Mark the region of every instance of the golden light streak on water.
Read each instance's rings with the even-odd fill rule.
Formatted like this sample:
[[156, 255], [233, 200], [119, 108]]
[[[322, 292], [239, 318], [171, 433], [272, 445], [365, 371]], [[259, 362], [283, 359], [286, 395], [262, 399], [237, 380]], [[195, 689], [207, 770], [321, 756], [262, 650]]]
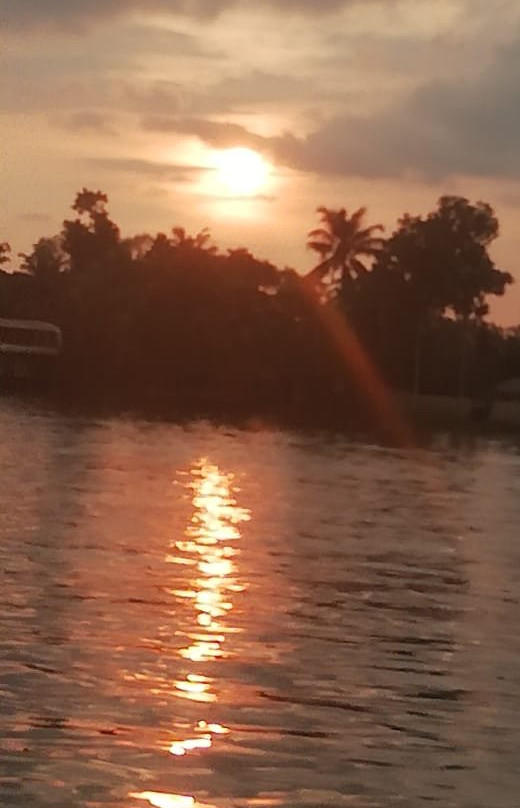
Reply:
[[[192, 491], [193, 514], [184, 539], [175, 542], [176, 555], [171, 560], [196, 567], [198, 575], [190, 581], [189, 588], [170, 591], [174, 596], [191, 602], [195, 632], [185, 633], [192, 641], [190, 645], [179, 650], [179, 655], [197, 665], [225, 657], [228, 653], [223, 647], [227, 635], [239, 630], [229, 622], [233, 607], [233, 594], [243, 591], [246, 586], [238, 580], [236, 561], [239, 550], [228, 543], [241, 539], [239, 524], [250, 519], [250, 512], [238, 506], [232, 492], [233, 475], [223, 473], [218, 467], [203, 460], [194, 466], [188, 486]], [[190, 752], [203, 750], [212, 747], [214, 736], [225, 736], [231, 731], [221, 724], [200, 719], [193, 726], [193, 736], [173, 740], [168, 750], [175, 757], [183, 757]], [[218, 700], [215, 681], [194, 671], [175, 683], [176, 696], [200, 703], [210, 703]]]
[[230, 732], [229, 728], [217, 723], [211, 723], [209, 724], [202, 720], [197, 723], [197, 729], [203, 731], [208, 730], [214, 734], [219, 734], [224, 735]]
[[[166, 562], [194, 568], [196, 575], [183, 586], [166, 590], [168, 594], [190, 611], [192, 626], [174, 633], [192, 641], [178, 650], [179, 656], [197, 666], [182, 679], [177, 679], [173, 684], [173, 694], [194, 704], [210, 704], [218, 701], [218, 680], [201, 673], [198, 666], [229, 656], [233, 651], [224, 648], [226, 638], [240, 629], [230, 621], [234, 605], [232, 597], [246, 588], [238, 578], [237, 560], [240, 550], [228, 543], [236, 543], [241, 538], [240, 523], [250, 520], [250, 512], [238, 506], [233, 495], [233, 475], [224, 473], [214, 464], [202, 460], [192, 467], [189, 481], [184, 483], [191, 492], [194, 511], [183, 538], [173, 542], [173, 551], [166, 556]], [[226, 736], [231, 730], [218, 722], [198, 718], [184, 736], [174, 738], [165, 749], [175, 758], [181, 759], [190, 753], [201, 753], [213, 746], [215, 738]], [[155, 808], [212, 808], [196, 801], [194, 796], [149, 791], [129, 795], [135, 799], [146, 801]]]
[[200, 575], [191, 582], [191, 589], [173, 591], [173, 595], [193, 601], [194, 621], [201, 632], [193, 638], [194, 642], [179, 651], [182, 657], [198, 663], [226, 656], [223, 647], [226, 632], [222, 622], [234, 608], [230, 593], [243, 591], [244, 586], [233, 577], [237, 569], [234, 560], [238, 551], [227, 543], [241, 539], [239, 524], [250, 519], [250, 511], [238, 506], [232, 492], [233, 475], [224, 473], [216, 466], [202, 459], [191, 471], [191, 481], [186, 484], [192, 492], [194, 511], [184, 539], [175, 542], [175, 547], [181, 558], [180, 563], [195, 564]]
[[172, 742], [169, 750], [172, 755], [179, 756], [183, 756], [189, 751], [196, 749], [210, 748], [212, 744], [211, 734], [210, 736], [209, 734], [198, 738], [190, 738], [179, 741]]

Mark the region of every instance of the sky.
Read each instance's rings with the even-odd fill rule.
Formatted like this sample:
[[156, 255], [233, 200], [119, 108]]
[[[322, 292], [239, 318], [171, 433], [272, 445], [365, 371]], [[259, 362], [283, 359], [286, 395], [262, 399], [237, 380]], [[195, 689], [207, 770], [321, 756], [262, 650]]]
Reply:
[[[316, 207], [368, 208], [367, 223], [383, 223], [390, 234], [403, 212], [425, 215], [445, 192], [491, 203], [499, 218], [502, 232], [491, 252], [498, 266], [517, 278], [517, 283], [492, 305], [492, 319], [506, 327], [520, 322], [520, 2], [511, 0], [204, 0], [0, 0], [2, 43], [0, 105], [2, 155], [0, 240], [8, 239], [15, 253], [28, 250], [40, 236], [57, 233], [77, 193], [83, 186], [109, 194], [109, 212], [125, 234], [166, 232], [178, 225], [193, 233], [208, 226], [219, 248], [244, 246], [279, 265], [309, 271], [317, 259], [305, 247], [307, 232], [318, 224]], [[268, 173], [256, 188], [230, 183], [218, 168], [222, 150], [244, 146], [262, 155]]]

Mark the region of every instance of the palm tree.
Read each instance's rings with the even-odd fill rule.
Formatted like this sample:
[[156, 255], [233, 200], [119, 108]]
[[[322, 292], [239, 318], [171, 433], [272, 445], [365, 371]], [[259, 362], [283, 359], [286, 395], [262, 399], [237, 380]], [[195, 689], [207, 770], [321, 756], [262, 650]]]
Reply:
[[379, 253], [383, 245], [383, 239], [376, 237], [374, 233], [385, 230], [381, 224], [363, 226], [363, 220], [367, 208], [361, 207], [349, 216], [344, 207], [337, 211], [324, 207], [320, 207], [316, 210], [321, 216], [322, 226], [309, 232], [307, 247], [320, 254], [321, 260], [307, 276], [311, 281], [326, 285], [330, 293], [334, 294], [347, 279], [354, 280], [368, 272], [367, 259], [371, 260]]

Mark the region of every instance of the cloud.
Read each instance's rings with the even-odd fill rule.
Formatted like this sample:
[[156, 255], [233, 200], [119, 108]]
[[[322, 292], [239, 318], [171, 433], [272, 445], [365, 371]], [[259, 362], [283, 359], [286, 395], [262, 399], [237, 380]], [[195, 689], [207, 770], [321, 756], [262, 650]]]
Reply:
[[[0, 107], [1, 111], [29, 113], [33, 111], [93, 109], [114, 109], [141, 112], [176, 109], [190, 98], [196, 85], [191, 77], [203, 66], [213, 78], [226, 57], [218, 47], [206, 42], [204, 36], [161, 29], [154, 26], [134, 25], [105, 26], [84, 36], [80, 42], [74, 37], [62, 37], [58, 46], [52, 38], [42, 36], [30, 41], [11, 39], [10, 46], [3, 61], [0, 77]], [[152, 59], [162, 59], [168, 66], [164, 71], [164, 78], [150, 79], [146, 74], [146, 67]]]
[[21, 76], [15, 81], [4, 75], [0, 81], [0, 111], [29, 114], [33, 112], [44, 113], [51, 111], [53, 117], [60, 112], [79, 116], [78, 121], [80, 125], [83, 115], [85, 124], [89, 115], [123, 112], [139, 114], [155, 113], [159, 110], [180, 113], [189, 101], [183, 87], [176, 82], [165, 80], [149, 83], [138, 79], [104, 78], [102, 74], [65, 73], [65, 69], [60, 75], [53, 75], [40, 81], [33, 76]]
[[138, 159], [126, 158], [89, 158], [83, 162], [91, 166], [99, 169], [137, 175], [150, 179], [179, 182], [191, 182], [200, 175], [212, 170], [206, 166], [175, 164]]
[[520, 130], [520, 41], [499, 49], [491, 66], [476, 76], [460, 81], [437, 80], [424, 83], [401, 102], [388, 107], [373, 116], [359, 117], [347, 115], [333, 119], [307, 137], [300, 152], [303, 168], [330, 173], [385, 177], [397, 177], [416, 174], [435, 180], [454, 175], [520, 177], [520, 142], [517, 135]]
[[143, 127], [151, 130], [198, 137], [204, 142], [216, 148], [225, 148], [239, 146], [248, 147], [268, 154], [274, 157], [281, 163], [288, 166], [302, 165], [301, 153], [305, 144], [291, 133], [285, 133], [279, 136], [267, 137], [255, 133], [240, 124], [220, 122], [202, 118], [180, 118], [163, 116], [150, 116], [143, 119], [142, 123]]
[[113, 126], [113, 116], [91, 110], [82, 110], [65, 117], [61, 122], [63, 128], [72, 132], [90, 132], [114, 135], [117, 132]]
[[279, 105], [300, 104], [303, 98], [307, 104], [318, 100], [322, 103], [330, 98], [337, 98], [338, 92], [326, 87], [320, 87], [318, 77], [310, 78], [306, 76], [284, 74], [280, 72], [268, 72], [259, 68], [243, 72], [227, 73], [218, 81], [193, 94], [190, 100], [191, 109], [198, 113], [218, 112], [220, 114], [237, 110], [250, 109], [263, 105], [271, 109]]
[[[137, 12], [148, 13], [159, 12], [205, 19], [212, 18], [229, 9], [258, 10], [258, 0], [82, 0], [76, 3], [69, 0], [11, 0], [7, 8], [2, 12], [4, 24], [14, 29], [28, 30], [33, 29], [82, 29], [86, 26], [111, 18]], [[323, 14], [335, 12], [349, 6], [366, 4], [367, 0], [320, 0], [319, 4], [314, 0], [264, 0], [263, 8], [269, 7], [282, 13]], [[369, 0], [376, 3], [382, 0]], [[396, 0], [383, 0], [392, 3]]]
[[377, 178], [421, 177], [434, 182], [452, 176], [496, 177], [520, 179], [520, 104], [520, 39], [497, 50], [490, 65], [475, 76], [462, 79], [426, 81], [403, 98], [370, 115], [342, 114], [318, 126], [306, 136], [300, 137], [287, 133], [276, 137], [264, 137], [237, 124], [218, 122], [201, 117], [147, 116], [142, 121], [146, 128], [197, 136], [208, 144], [218, 147], [241, 145], [267, 152], [279, 163], [310, 172]]
[[[396, 15], [395, 30], [377, 27], [363, 36], [345, 31], [333, 20], [302, 45], [299, 39], [287, 43], [287, 53], [297, 55], [286, 63], [272, 64], [245, 52], [238, 59], [234, 46], [243, 29], [232, 30], [230, 41], [205, 36], [211, 26], [201, 26], [197, 36], [140, 26], [134, 22], [115, 35], [111, 26], [103, 26], [92, 36], [84, 38], [89, 47], [77, 48], [77, 39], [63, 38], [65, 53], [53, 46], [37, 49], [30, 59], [20, 47], [11, 57], [2, 109], [26, 114], [51, 110], [55, 122], [74, 132], [109, 132], [111, 115], [124, 115], [125, 130], [134, 127], [137, 115], [144, 130], [194, 136], [215, 147], [243, 145], [268, 153], [277, 162], [303, 171], [334, 175], [385, 178], [420, 177], [434, 182], [455, 175], [520, 178], [520, 40], [496, 48], [496, 37], [484, 40], [482, 30], [473, 22], [472, 35], [462, 24], [455, 32], [430, 39], [414, 35], [418, 11], [404, 0], [373, 0], [372, 13], [350, 15], [370, 29], [383, 7], [387, 10], [381, 26]], [[111, 0], [11, 0], [7, 20], [26, 29], [42, 26], [76, 26], [129, 12], [161, 10], [203, 19], [227, 9], [259, 9], [254, 0]], [[366, 0], [267, 0], [261, 8], [316, 16], [366, 4]], [[283, 119], [294, 132], [267, 138], [254, 130], [254, 115], [264, 113]], [[164, 79], [141, 69], [147, 52], [163, 59]], [[453, 6], [468, 11], [478, 5], [478, 18], [491, 13], [484, 0], [454, 0]], [[510, 0], [501, 0], [501, 9], [509, 10], [508, 27], [515, 32], [515, 18]], [[275, 17], [263, 37], [275, 30], [283, 30]], [[201, 65], [206, 43], [211, 53], [209, 64]], [[398, 25], [414, 8], [407, 29]], [[314, 21], [308, 20], [296, 29], [311, 29]], [[442, 65], [434, 64], [438, 46]], [[456, 43], [465, 42], [462, 57]], [[196, 56], [196, 67], [188, 60]]]
[[143, 128], [152, 131], [173, 133], [198, 137], [204, 142], [217, 147], [223, 147], [239, 145], [248, 146], [255, 148], [265, 148], [268, 139], [254, 133], [241, 125], [233, 123], [217, 122], [203, 118], [182, 118], [165, 115], [151, 115], [143, 117], [142, 122]]

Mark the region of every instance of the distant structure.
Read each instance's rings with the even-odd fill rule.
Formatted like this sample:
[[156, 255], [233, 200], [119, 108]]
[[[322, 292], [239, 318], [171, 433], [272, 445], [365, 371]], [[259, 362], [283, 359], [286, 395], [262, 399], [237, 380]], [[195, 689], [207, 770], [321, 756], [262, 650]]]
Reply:
[[520, 377], [514, 377], [498, 384], [493, 391], [493, 396], [490, 419], [491, 422], [499, 426], [512, 428], [517, 430], [520, 429]]
[[53, 372], [56, 362], [62, 351], [62, 335], [59, 327], [51, 323], [35, 320], [25, 320], [0, 318], [0, 378], [4, 381], [35, 381], [45, 379]]

